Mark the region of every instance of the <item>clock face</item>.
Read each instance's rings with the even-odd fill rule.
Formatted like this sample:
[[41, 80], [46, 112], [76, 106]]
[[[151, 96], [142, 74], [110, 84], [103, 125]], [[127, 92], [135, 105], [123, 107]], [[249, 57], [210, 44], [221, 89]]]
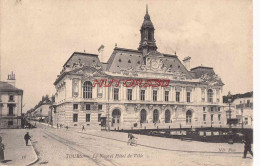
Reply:
[[155, 69], [158, 68], [159, 65], [157, 61], [152, 61], [151, 63], [151, 67]]

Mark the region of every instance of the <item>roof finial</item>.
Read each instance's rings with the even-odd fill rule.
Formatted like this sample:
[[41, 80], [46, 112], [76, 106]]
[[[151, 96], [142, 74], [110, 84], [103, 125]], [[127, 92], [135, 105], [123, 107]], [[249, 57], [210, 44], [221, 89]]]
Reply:
[[146, 4], [146, 14], [148, 14], [148, 4]]

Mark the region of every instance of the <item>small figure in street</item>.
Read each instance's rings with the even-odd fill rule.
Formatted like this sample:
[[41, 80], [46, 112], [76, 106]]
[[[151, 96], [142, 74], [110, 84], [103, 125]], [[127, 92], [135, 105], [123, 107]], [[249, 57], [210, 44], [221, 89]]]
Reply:
[[57, 130], [59, 127], [58, 122], [57, 124]]
[[35, 128], [36, 126], [36, 121], [35, 123]]
[[248, 151], [253, 157], [253, 153], [251, 149], [251, 142], [252, 144], [251, 139], [248, 134], [245, 134], [245, 140], [243, 140], [244, 144], [245, 144], [244, 147], [244, 154], [243, 158], [246, 158], [247, 154]]
[[66, 129], [66, 131], [68, 131], [68, 127], [69, 128], [67, 124]]
[[4, 160], [4, 153], [5, 147], [3, 143], [2, 145], [2, 138], [0, 135], [0, 162], [3, 162]]
[[129, 137], [128, 144], [132, 145], [134, 141], [135, 138], [133, 134], [132, 133], [128, 133], [128, 139]]
[[26, 144], [27, 147], [28, 145], [28, 141], [31, 137], [30, 138], [29, 132], [27, 132], [24, 137]]
[[85, 128], [83, 124], [82, 126], [82, 132], [84, 130], [85, 132]]

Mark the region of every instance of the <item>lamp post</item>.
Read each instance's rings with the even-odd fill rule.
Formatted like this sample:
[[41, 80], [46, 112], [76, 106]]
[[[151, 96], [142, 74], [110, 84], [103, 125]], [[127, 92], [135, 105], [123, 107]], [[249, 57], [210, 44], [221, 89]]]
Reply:
[[228, 98], [229, 110], [229, 128], [231, 131], [231, 107], [230, 109], [231, 105], [232, 97], [231, 99], [232, 96], [229, 90], [227, 97]]
[[243, 128], [243, 109], [244, 105], [245, 104], [241, 103], [241, 111], [242, 123], [242, 130]]
[[231, 128], [231, 107], [230, 109], [231, 106], [232, 96], [229, 90], [227, 97], [228, 97], [229, 111], [229, 137], [228, 142], [229, 144], [233, 144], [233, 136]]

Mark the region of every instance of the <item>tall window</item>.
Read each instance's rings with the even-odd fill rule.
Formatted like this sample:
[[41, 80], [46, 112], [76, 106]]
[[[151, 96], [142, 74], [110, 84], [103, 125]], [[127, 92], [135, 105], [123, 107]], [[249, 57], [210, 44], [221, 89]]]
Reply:
[[142, 109], [140, 115], [140, 123], [146, 123], [147, 114], [145, 109]]
[[86, 114], [86, 122], [90, 122], [90, 114]]
[[114, 88], [114, 100], [119, 100], [119, 89], [118, 88]]
[[192, 113], [189, 109], [186, 113], [186, 122], [187, 124], [191, 124], [192, 117]]
[[157, 91], [155, 90], [153, 90], [153, 101], [157, 101]]
[[73, 104], [73, 109], [76, 110], [78, 109], [78, 104]]
[[171, 115], [170, 111], [168, 110], [166, 110], [165, 113], [165, 123], [170, 123]]
[[101, 114], [98, 114], [98, 122], [101, 122]]
[[88, 81], [86, 81], [85, 83], [84, 81], [83, 88], [83, 98], [92, 98], [92, 83]]
[[212, 114], [211, 114], [211, 121], [212, 123], [214, 119], [214, 115]]
[[78, 122], [78, 114], [73, 114], [73, 122]]
[[221, 114], [218, 114], [218, 121], [221, 121]]
[[213, 100], [213, 93], [212, 89], [209, 89], [207, 93], [208, 98], [208, 102], [211, 102], [212, 104]]
[[90, 110], [91, 108], [90, 109], [90, 104], [86, 104], [86, 110]]
[[128, 94], [127, 92], [128, 96], [128, 100], [132, 100], [132, 89], [128, 89]]
[[191, 92], [187, 92], [187, 102], [190, 102], [191, 94]]
[[14, 105], [8, 104], [9, 111], [9, 115], [14, 115], [14, 111], [13, 106]]
[[159, 120], [159, 112], [156, 108], [153, 112], [153, 123], [157, 123]]
[[180, 92], [176, 92], [176, 102], [180, 102]]
[[206, 114], [203, 114], [203, 121], [206, 121]]
[[165, 91], [165, 101], [169, 101], [169, 91]]
[[98, 110], [102, 110], [102, 105], [98, 105]]
[[140, 95], [141, 101], [145, 101], [145, 90], [141, 90], [141, 97]]

